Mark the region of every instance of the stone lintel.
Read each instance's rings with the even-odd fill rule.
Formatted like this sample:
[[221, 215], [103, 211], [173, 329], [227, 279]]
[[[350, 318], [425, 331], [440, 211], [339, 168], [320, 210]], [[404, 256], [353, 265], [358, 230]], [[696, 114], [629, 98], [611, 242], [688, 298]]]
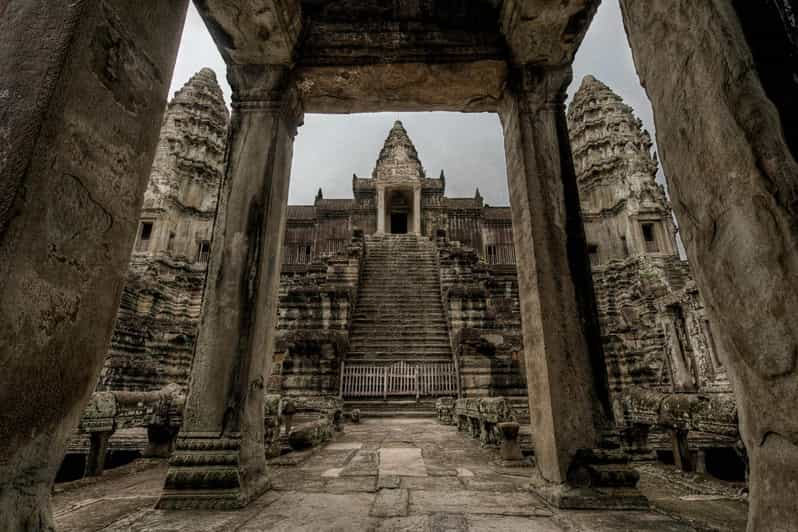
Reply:
[[241, 64], [228, 66], [228, 80], [233, 91], [232, 100], [232, 105], [236, 113], [257, 112], [273, 113], [279, 115], [292, 137], [296, 135], [298, 127], [303, 124], [304, 110], [299, 94], [291, 77], [291, 70], [288, 66], [276, 64]]
[[433, 64], [419, 63], [385, 64], [339, 67], [317, 67], [297, 66], [294, 71], [294, 77], [306, 111], [314, 113], [345, 113], [391, 111], [401, 112], [432, 111], [496, 112], [503, 93], [507, 76], [507, 63], [502, 60], [486, 60], [463, 63]]
[[565, 2], [545, 2], [541, 0], [504, 0], [500, 16], [501, 31], [505, 35], [513, 62], [519, 64], [566, 65], [571, 64], [598, 7], [600, 0], [580, 0]]
[[196, 6], [217, 46], [227, 64], [242, 64], [261, 63], [288, 64], [292, 62], [302, 25], [300, 0], [258, 0], [243, 2], [235, 0], [208, 0], [203, 2], [197, 2]]
[[311, 18], [307, 20], [306, 35], [298, 49], [297, 64], [304, 66], [348, 66], [378, 64], [470, 62], [484, 60], [507, 60], [508, 53], [504, 38], [494, 21], [487, 21], [484, 27], [477, 29], [451, 28], [434, 21], [418, 21], [411, 23], [396, 20], [362, 21], [321, 21]]

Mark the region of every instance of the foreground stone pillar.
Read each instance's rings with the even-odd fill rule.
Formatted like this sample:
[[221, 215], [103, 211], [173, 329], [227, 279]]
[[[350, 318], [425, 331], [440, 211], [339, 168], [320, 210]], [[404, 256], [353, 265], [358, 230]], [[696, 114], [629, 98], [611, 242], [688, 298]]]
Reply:
[[[591, 355], [585, 335], [595, 334], [595, 318], [592, 306], [592, 285], [564, 112], [565, 90], [571, 79], [571, 68], [521, 67], [506, 94], [501, 110], [517, 262], [531, 424], [537, 465], [543, 482], [543, 495], [558, 506], [573, 506], [578, 496], [570, 490], [571, 474], [582, 466], [575, 463], [577, 451], [599, 448], [601, 431], [608, 426], [601, 352]], [[622, 507], [618, 501], [597, 502], [603, 497], [591, 494], [599, 507]], [[637, 494], [627, 502], [632, 506], [644, 504], [646, 500]], [[581, 452], [579, 456], [590, 457], [596, 454]], [[588, 507], [577, 501], [576, 507]]]
[[287, 66], [246, 65], [230, 67], [228, 76], [234, 91], [233, 115], [228, 145], [227, 164], [214, 230], [204, 303], [182, 427], [172, 458], [159, 508], [241, 508], [269, 487], [265, 458], [264, 435], [264, 376], [271, 373], [282, 248], [294, 136], [303, 116], [296, 92], [289, 86]]
[[[798, 409], [798, 272], [798, 165], [785, 140], [779, 112], [765, 92], [732, 0], [675, 0], [665, 3], [621, 0], [624, 20], [640, 78], [652, 103], [657, 127], [657, 142], [681, 232], [696, 279], [710, 317], [723, 360], [737, 395], [741, 431], [750, 459], [749, 530], [798, 530]], [[783, 65], [789, 65], [785, 48]]]
[[0, 519], [0, 530], [52, 530], [49, 493], [70, 436], [96, 383], [111, 334], [159, 132], [188, 0], [130, 2], [11, 0], [0, 2], [0, 249]]

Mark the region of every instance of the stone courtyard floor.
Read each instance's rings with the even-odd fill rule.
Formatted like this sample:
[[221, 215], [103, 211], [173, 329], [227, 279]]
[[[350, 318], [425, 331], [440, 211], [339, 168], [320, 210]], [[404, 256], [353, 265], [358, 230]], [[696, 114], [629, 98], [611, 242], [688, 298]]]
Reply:
[[653, 510], [628, 512], [562, 511], [553, 509], [526, 488], [532, 468], [508, 468], [497, 465], [498, 451], [479, 447], [480, 443], [430, 419], [373, 419], [356, 426], [349, 424], [324, 447], [303, 453], [290, 453], [272, 462], [273, 489], [246, 508], [235, 512], [163, 511], [152, 509], [163, 483], [167, 465], [162, 461], [140, 460], [128, 466], [106, 472], [101, 479], [79, 481], [57, 487], [52, 501], [58, 531], [242, 531], [499, 531], [503, 532], [660, 531], [676, 532], [745, 530], [746, 502], [736, 495], [736, 486], [681, 473], [666, 466], [646, 465], [641, 467], [641, 488], [651, 501]]

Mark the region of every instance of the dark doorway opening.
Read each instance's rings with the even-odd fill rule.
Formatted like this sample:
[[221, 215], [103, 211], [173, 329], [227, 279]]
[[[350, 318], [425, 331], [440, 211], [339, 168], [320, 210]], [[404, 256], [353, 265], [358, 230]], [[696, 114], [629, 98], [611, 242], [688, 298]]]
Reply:
[[408, 216], [406, 212], [401, 213], [391, 213], [391, 234], [406, 234], [408, 225], [407, 220]]

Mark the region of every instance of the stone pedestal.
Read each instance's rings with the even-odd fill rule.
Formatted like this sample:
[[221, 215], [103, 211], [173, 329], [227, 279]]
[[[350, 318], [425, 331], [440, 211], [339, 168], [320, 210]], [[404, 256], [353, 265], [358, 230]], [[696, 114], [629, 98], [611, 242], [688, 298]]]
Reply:
[[0, 495], [0, 530], [50, 530], [52, 523], [49, 505], [50, 489], [62, 461], [67, 443], [95, 386], [110, 339], [160, 127], [188, 0], [129, 2], [54, 2], [47, 0], [7, 0], [0, 3], [0, 271]]
[[576, 452], [569, 470], [566, 483], [554, 484], [539, 478], [533, 480], [531, 488], [552, 505], [562, 509], [644, 510], [649, 508], [648, 500], [636, 487], [639, 481], [639, 474], [628, 463], [628, 458], [621, 450], [583, 449]]
[[233, 111], [227, 164], [213, 236], [203, 310], [182, 426], [158, 508], [233, 508], [243, 506], [268, 488], [264, 440], [264, 376], [271, 373], [282, 249], [293, 142], [302, 114], [297, 95], [291, 86], [287, 66], [241, 65], [228, 68], [228, 77], [234, 90]]
[[504, 422], [496, 424], [502, 436], [502, 441], [500, 449], [500, 455], [503, 461], [519, 461], [523, 460], [523, 456], [518, 437], [520, 426], [517, 422]]
[[[535, 454], [541, 484], [557, 492], [568, 492], [568, 496], [549, 498], [556, 504], [575, 506], [572, 500], [584, 496], [586, 508], [595, 497], [583, 491], [573, 491], [570, 478], [578, 452], [599, 447], [599, 433], [609, 422], [609, 405], [605, 371], [596, 321], [592, 283], [564, 110], [565, 90], [571, 79], [570, 67], [523, 66], [516, 70], [501, 107], [519, 284], [519, 293], [530, 410], [530, 421], [535, 443]], [[612, 507], [624, 507], [625, 498]]]

